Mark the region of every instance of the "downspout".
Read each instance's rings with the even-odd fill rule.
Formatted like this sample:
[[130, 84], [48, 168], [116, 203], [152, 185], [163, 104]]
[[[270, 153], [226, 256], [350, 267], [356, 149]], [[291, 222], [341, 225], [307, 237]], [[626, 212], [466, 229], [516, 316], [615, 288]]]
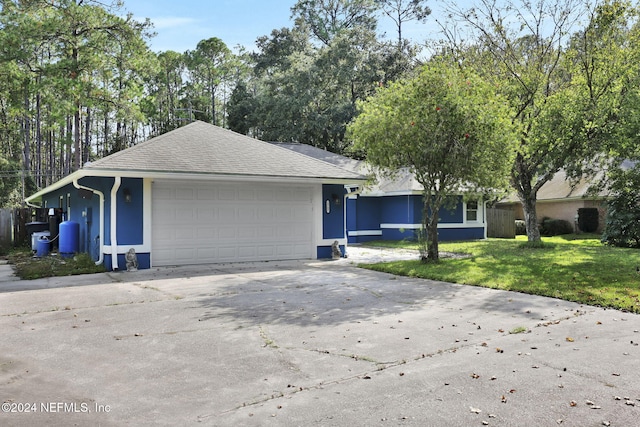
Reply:
[[484, 232], [484, 239], [485, 241], [488, 237], [488, 232], [487, 213], [487, 204], [489, 203], [488, 201], [484, 201], [482, 204], [483, 208], [483, 213], [482, 211], [483, 216]]
[[120, 268], [118, 267], [117, 234], [117, 192], [121, 184], [121, 177], [117, 176], [114, 179], [114, 184], [111, 190], [110, 207], [110, 237], [112, 260], [112, 270], [116, 271]]
[[347, 258], [348, 256], [348, 244], [349, 238], [348, 234], [347, 217], [347, 201], [349, 196], [354, 195], [358, 195], [364, 190], [362, 185], [355, 186], [357, 185], [344, 185], [345, 190], [346, 192], [343, 197], [343, 222], [344, 226], [345, 246], [345, 250], [344, 257]]
[[80, 185], [78, 182], [78, 178], [73, 180], [73, 184], [75, 188], [80, 189], [91, 191], [99, 196], [100, 220], [99, 218], [100, 226], [100, 242], [99, 257], [95, 264], [99, 265], [103, 263], [104, 257], [103, 253], [104, 251], [104, 195], [101, 191], [84, 186]]

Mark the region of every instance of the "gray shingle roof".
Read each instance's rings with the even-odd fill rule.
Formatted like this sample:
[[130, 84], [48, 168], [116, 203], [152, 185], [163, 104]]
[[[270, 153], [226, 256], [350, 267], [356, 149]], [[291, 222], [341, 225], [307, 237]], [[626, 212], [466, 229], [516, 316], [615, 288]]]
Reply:
[[363, 176], [321, 160], [200, 121], [197, 121], [86, 165], [85, 170], [142, 171], [146, 172], [230, 175], [264, 177], [302, 178], [362, 180]]

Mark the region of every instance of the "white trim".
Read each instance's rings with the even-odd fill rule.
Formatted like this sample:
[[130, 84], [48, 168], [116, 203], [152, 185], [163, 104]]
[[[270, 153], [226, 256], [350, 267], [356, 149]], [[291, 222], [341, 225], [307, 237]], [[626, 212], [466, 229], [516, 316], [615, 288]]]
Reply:
[[379, 225], [381, 229], [419, 229], [423, 226], [420, 224], [407, 224], [387, 223], [383, 223]]
[[[118, 248], [117, 243], [117, 194], [119, 188], [121, 184], [121, 177], [115, 177], [113, 186], [112, 187], [110, 195], [110, 246], [112, 249], [114, 247]], [[112, 270], [115, 271], [119, 269], [118, 264], [118, 258], [117, 260], [118, 251], [116, 251], [115, 256], [112, 256]]]
[[379, 236], [383, 235], [382, 230], [362, 230], [358, 231], [349, 231], [348, 234], [349, 237], [362, 236]]
[[[439, 229], [444, 229], [467, 228], [482, 228], [485, 224], [478, 222], [472, 222], [470, 223], [439, 223], [438, 226]], [[420, 229], [422, 224], [401, 224], [385, 223], [380, 225], [380, 229]]]
[[[142, 252], [147, 252], [151, 253], [152, 241], [152, 213], [151, 215], [152, 207], [152, 180], [148, 179], [143, 179], [143, 242], [142, 247], [139, 251]], [[134, 248], [137, 253], [138, 249]], [[151, 265], [151, 259], [150, 261], [150, 267]]]
[[113, 250], [113, 246], [109, 245], [104, 245], [104, 254], [112, 255], [120, 253], [126, 253], [129, 249], [133, 248], [137, 253], [151, 253], [150, 247], [146, 245], [141, 245], [118, 245], [115, 251]]
[[30, 202], [58, 189], [70, 184], [75, 180], [89, 176], [94, 177], [104, 177], [137, 178], [190, 180], [207, 181], [262, 182], [296, 184], [350, 184], [354, 186], [367, 181], [366, 177], [358, 178], [305, 177], [285, 176], [236, 175], [232, 174], [189, 173], [154, 171], [124, 170], [102, 169], [81, 169], [73, 173], [51, 185], [37, 192], [24, 200]]

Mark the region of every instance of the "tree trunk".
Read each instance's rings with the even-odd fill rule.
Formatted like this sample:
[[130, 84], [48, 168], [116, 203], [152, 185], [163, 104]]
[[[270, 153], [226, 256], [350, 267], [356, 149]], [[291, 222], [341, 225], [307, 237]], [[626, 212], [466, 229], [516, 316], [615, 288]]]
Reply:
[[431, 203], [425, 203], [423, 212], [422, 231], [422, 236], [419, 237], [425, 241], [420, 243], [422, 245], [426, 245], [426, 251], [422, 250], [421, 259], [422, 262], [435, 262], [439, 261], [439, 251], [438, 232], [437, 228], [439, 220], [439, 206], [437, 210]]
[[538, 225], [536, 206], [536, 195], [530, 194], [525, 196], [521, 196], [521, 202], [525, 218], [525, 222], [528, 241], [531, 242], [537, 242], [541, 241], [541, 238]]
[[41, 97], [39, 91], [36, 94], [36, 161], [35, 168], [36, 182], [38, 187], [43, 187], [42, 166], [42, 149], [41, 126]]
[[75, 110], [73, 123], [74, 131], [73, 137], [74, 141], [74, 156], [73, 167], [72, 171], [80, 170], [81, 160], [82, 147], [81, 140], [81, 116], [80, 118], [81, 110], [81, 106], [77, 102]]
[[541, 238], [538, 226], [536, 206], [537, 196], [537, 192], [544, 181], [537, 182], [536, 185], [532, 185], [534, 177], [523, 156], [518, 153], [512, 174], [511, 183], [516, 188], [518, 197], [521, 203], [523, 210], [528, 241], [531, 242], [540, 242]]
[[91, 111], [90, 107], [86, 107], [85, 131], [85, 136], [84, 140], [83, 149], [82, 165], [83, 165], [90, 160], [91, 142], [91, 119], [92, 121]]
[[23, 159], [23, 168], [26, 173], [30, 174], [31, 168], [31, 144], [30, 140], [31, 128], [31, 123], [29, 115], [30, 108], [30, 104], [28, 82], [25, 82], [24, 112], [23, 125], [24, 136]]

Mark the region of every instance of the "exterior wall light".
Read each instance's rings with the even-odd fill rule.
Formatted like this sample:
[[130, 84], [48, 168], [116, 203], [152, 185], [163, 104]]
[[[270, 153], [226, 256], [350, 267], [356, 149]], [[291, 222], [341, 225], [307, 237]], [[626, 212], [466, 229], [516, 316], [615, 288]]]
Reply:
[[123, 191], [124, 199], [126, 203], [130, 203], [132, 200], [132, 196], [131, 191], [127, 188], [126, 187]]

